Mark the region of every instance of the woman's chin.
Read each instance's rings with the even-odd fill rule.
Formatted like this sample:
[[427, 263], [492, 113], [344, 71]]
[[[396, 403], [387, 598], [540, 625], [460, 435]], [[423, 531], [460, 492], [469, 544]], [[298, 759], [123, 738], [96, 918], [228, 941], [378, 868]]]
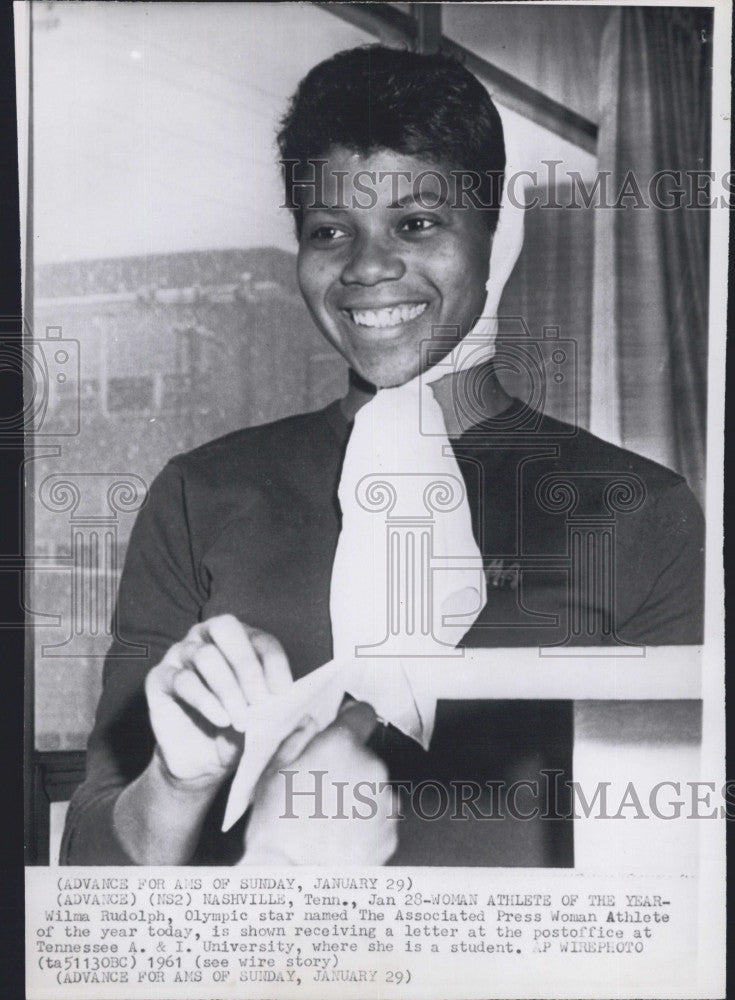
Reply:
[[411, 359], [411, 363], [391, 363], [384, 360], [370, 364], [357, 362], [352, 364], [353, 368], [365, 379], [379, 389], [392, 388], [404, 385], [419, 374], [419, 364], [417, 359]]
[[421, 363], [421, 344], [410, 342], [389, 346], [384, 343], [377, 347], [354, 346], [347, 360], [353, 369], [366, 380], [379, 388], [389, 388], [403, 385], [419, 374]]

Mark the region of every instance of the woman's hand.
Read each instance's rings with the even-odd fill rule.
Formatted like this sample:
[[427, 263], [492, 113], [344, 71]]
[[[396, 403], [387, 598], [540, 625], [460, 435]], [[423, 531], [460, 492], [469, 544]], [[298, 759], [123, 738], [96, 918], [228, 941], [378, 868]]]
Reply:
[[157, 744], [156, 752], [167, 776], [175, 784], [203, 786], [218, 785], [235, 767], [243, 750], [246, 708], [264, 700], [269, 694], [284, 691], [293, 683], [287, 658], [279, 642], [271, 635], [243, 624], [235, 616], [227, 614], [209, 619], [194, 626], [182, 641], [173, 645], [162, 661], [147, 676], [145, 687], [151, 723]]
[[[240, 864], [317, 865], [383, 865], [395, 851], [398, 843], [395, 792], [388, 785], [389, 776], [386, 766], [365, 744], [377, 721], [373, 708], [365, 702], [352, 702], [344, 707], [331, 725], [319, 734], [314, 721], [308, 718], [283, 742], [263, 773], [254, 792], [251, 813], [246, 831], [245, 854]], [[357, 784], [370, 793], [368, 800], [355, 796]], [[319, 795], [315, 794], [315, 784], [319, 781]]]

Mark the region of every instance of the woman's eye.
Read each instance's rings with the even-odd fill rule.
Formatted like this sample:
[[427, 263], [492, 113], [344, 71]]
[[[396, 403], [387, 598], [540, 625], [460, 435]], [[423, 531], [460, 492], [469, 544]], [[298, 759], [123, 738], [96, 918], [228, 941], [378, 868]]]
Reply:
[[413, 233], [423, 232], [433, 228], [437, 225], [436, 220], [425, 217], [412, 217], [402, 222], [399, 228], [403, 231]]
[[345, 235], [344, 231], [334, 226], [324, 225], [316, 228], [309, 235], [310, 240], [326, 243], [327, 242], [332, 242]]

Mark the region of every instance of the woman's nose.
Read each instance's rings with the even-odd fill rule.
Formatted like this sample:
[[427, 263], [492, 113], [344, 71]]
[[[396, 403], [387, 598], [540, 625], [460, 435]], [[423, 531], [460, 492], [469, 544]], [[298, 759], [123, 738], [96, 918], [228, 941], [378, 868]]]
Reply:
[[374, 285], [385, 280], [398, 280], [404, 276], [406, 269], [405, 264], [396, 248], [390, 241], [374, 237], [363, 237], [356, 241], [351, 255], [342, 272], [342, 281], [346, 284]]

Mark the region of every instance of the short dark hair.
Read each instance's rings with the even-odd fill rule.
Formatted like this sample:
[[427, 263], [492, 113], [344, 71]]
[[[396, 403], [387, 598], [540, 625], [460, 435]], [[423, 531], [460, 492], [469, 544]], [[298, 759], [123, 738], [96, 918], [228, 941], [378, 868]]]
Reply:
[[491, 234], [497, 226], [505, 165], [505, 149], [500, 115], [483, 85], [456, 59], [440, 54], [422, 54], [375, 45], [369, 45], [342, 51], [314, 67], [301, 81], [282, 120], [277, 139], [282, 161], [296, 162], [296, 169], [285, 170], [286, 203], [294, 208], [296, 227], [300, 230], [300, 211], [293, 197], [294, 180], [311, 160], [322, 158], [333, 147], [343, 147], [366, 156], [380, 148], [415, 156], [477, 174], [481, 181], [476, 188], [477, 200], [485, 209], [485, 216]]

